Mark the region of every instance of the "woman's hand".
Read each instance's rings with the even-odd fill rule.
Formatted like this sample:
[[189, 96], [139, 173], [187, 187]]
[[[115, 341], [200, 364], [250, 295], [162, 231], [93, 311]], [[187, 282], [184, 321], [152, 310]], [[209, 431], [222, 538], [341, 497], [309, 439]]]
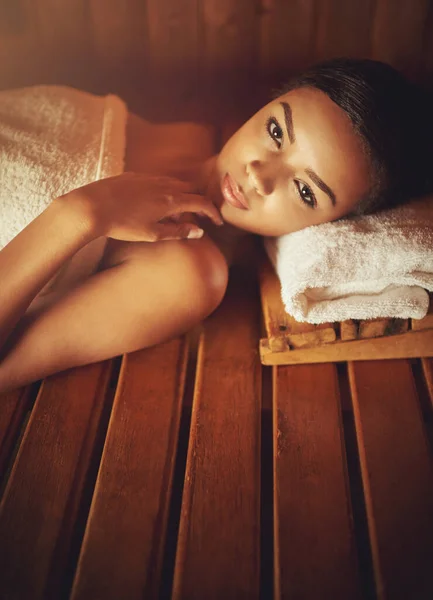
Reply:
[[142, 241], [151, 242], [170, 239], [197, 238], [203, 236], [203, 230], [198, 227], [194, 220], [194, 215], [209, 217], [217, 226], [223, 223], [220, 213], [210, 200], [194, 193], [191, 184], [168, 177], [154, 177], [144, 174], [126, 173], [121, 175], [97, 181], [75, 190], [56, 200], [56, 202], [67, 202], [78, 206], [85, 218], [89, 220], [95, 237], [104, 236], [125, 241]]

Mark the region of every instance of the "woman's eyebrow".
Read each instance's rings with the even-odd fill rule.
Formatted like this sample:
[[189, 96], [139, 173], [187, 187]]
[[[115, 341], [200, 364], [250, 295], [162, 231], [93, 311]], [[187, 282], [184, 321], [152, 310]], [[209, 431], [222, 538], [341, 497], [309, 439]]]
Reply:
[[290, 105], [286, 101], [279, 102], [283, 108], [284, 112], [285, 122], [288, 136], [291, 144], [295, 142], [296, 137], [295, 136], [293, 125], [292, 113]]
[[322, 191], [328, 195], [334, 207], [336, 204], [336, 197], [334, 193], [330, 187], [311, 169], [307, 168], [305, 171], [310, 178]]
[[[311, 169], [307, 168], [306, 171], [310, 178], [323, 192], [327, 194], [331, 201], [333, 206], [337, 205], [336, 204], [336, 198], [335, 194], [329, 186]], [[294, 143], [296, 139], [294, 131], [292, 112], [290, 105], [284, 101], [279, 102], [283, 108], [286, 127], [290, 143]]]

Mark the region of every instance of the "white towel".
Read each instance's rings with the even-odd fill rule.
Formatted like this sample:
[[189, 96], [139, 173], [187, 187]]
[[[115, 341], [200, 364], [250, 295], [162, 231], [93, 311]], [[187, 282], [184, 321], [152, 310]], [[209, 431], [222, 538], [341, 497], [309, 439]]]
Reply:
[[[61, 86], [37, 86], [0, 92], [0, 249], [4, 246], [43, 211], [54, 198], [84, 184], [103, 178], [119, 174], [123, 171], [127, 110], [123, 102], [115, 96], [98, 97], [88, 93]], [[105, 242], [101, 239], [90, 244], [78, 253], [62, 272], [62, 280], [67, 270], [69, 285], [92, 271], [101, 258]]]
[[312, 227], [276, 238], [265, 238], [265, 247], [280, 280], [282, 299], [286, 309], [296, 320], [314, 323], [332, 322], [350, 319], [369, 319], [382, 317], [421, 318], [428, 312], [429, 298], [426, 290], [433, 291], [433, 196], [406, 205], [371, 215], [345, 219]]

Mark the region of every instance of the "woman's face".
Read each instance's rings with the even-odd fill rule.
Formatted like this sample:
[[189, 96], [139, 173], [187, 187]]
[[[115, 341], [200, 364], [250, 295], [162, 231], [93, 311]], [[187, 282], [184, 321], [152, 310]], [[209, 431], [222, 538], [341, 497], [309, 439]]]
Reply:
[[368, 160], [364, 154], [360, 140], [353, 130], [351, 123], [344, 111], [331, 101], [327, 95], [313, 88], [299, 88], [291, 91], [268, 104], [239, 129], [227, 142], [216, 160], [216, 166], [211, 177], [209, 191], [214, 201], [219, 207], [225, 221], [239, 228], [263, 235], [275, 236], [299, 230], [312, 225], [334, 220], [350, 213], [370, 187]]

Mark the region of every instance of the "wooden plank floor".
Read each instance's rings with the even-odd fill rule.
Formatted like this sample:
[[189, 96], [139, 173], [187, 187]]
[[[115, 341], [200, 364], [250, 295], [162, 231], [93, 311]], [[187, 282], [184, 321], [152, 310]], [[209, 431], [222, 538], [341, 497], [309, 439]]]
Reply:
[[80, 555], [71, 598], [140, 598], [144, 590], [145, 597], [156, 597], [161, 572], [174, 467], [188, 354], [185, 340], [178, 339], [157, 347], [124, 357], [94, 493]]
[[274, 398], [275, 558], [276, 598], [330, 598], [341, 600], [359, 598], [359, 580], [353, 530], [351, 524], [351, 504], [348, 489], [346, 462], [341, 410], [339, 399], [337, 372], [335, 365], [311, 365], [274, 367]]
[[[124, 357], [121, 366], [117, 360], [49, 377], [39, 390], [33, 388], [0, 397], [1, 413], [0, 598], [15, 599], [231, 598], [324, 599], [432, 600], [433, 594], [433, 490], [432, 457], [433, 394], [432, 359], [335, 364], [268, 367], [259, 365], [260, 308], [256, 283], [235, 276], [224, 303], [203, 325], [197, 357], [183, 338]], [[260, 426], [272, 411], [274, 428]]]
[[180, 525], [173, 598], [180, 599], [259, 598], [260, 548], [260, 457], [261, 369], [256, 344], [259, 333], [259, 313], [257, 299], [250, 283], [238, 272], [232, 279], [228, 293], [220, 308], [205, 322], [198, 352], [197, 372], [186, 474]]

